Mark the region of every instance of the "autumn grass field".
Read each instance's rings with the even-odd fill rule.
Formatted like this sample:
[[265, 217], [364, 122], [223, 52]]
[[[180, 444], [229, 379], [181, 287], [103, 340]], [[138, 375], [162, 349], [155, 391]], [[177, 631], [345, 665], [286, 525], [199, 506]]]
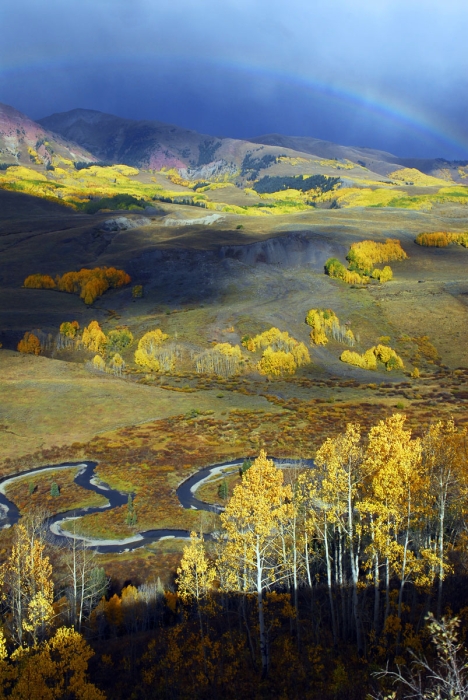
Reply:
[[[79, 470], [78, 468], [57, 470], [38, 475], [32, 475], [19, 479], [6, 487], [5, 493], [9, 500], [16, 504], [23, 515], [32, 509], [39, 508], [47, 512], [58, 513], [80, 508], [105, 505], [108, 501], [102, 495], [83, 489], [74, 483], [74, 479]], [[54, 483], [59, 491], [54, 497], [52, 493]]]

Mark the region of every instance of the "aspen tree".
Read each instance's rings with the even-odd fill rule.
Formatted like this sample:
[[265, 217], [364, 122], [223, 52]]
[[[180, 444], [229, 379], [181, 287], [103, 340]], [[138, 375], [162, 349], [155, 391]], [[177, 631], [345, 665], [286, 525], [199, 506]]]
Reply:
[[[316, 469], [310, 473], [302, 475], [298, 478], [306, 495], [305, 499], [308, 509], [308, 516], [305, 525], [305, 534], [307, 545], [309, 540], [314, 538], [323, 544], [323, 548], [327, 579], [327, 585], [331, 619], [334, 646], [336, 647], [337, 643], [337, 625], [333, 592], [332, 569], [331, 542], [330, 524], [328, 514], [328, 508], [322, 499], [321, 484], [321, 480]], [[309, 584], [311, 586], [311, 578], [307, 551], [307, 558], [306, 562], [308, 574]]]
[[212, 589], [216, 574], [215, 568], [210, 562], [206, 554], [203, 539], [198, 537], [196, 532], [191, 532], [189, 545], [185, 546], [180, 566], [177, 570], [177, 574], [176, 583], [178, 587], [178, 592], [182, 600], [187, 603], [195, 601], [199, 620], [201, 639], [203, 643], [204, 635], [202, 613], [201, 607], [202, 601], [206, 599]]
[[268, 640], [264, 614], [264, 594], [270, 587], [279, 582], [281, 563], [277, 556], [278, 532], [292, 514], [292, 491], [290, 485], [283, 485], [283, 474], [266, 455], [263, 449], [259, 456], [245, 473], [240, 484], [235, 487], [233, 495], [221, 517], [226, 537], [226, 542], [221, 554], [219, 565], [224, 571], [224, 585], [230, 590], [242, 590], [246, 593], [255, 593], [257, 598], [262, 676], [266, 677], [269, 666], [269, 655]]
[[44, 555], [44, 545], [35, 531], [29, 532], [23, 524], [15, 525], [14, 541], [10, 557], [1, 568], [2, 597], [5, 602], [10, 613], [9, 625], [11, 634], [15, 642], [20, 646], [27, 640], [35, 644], [45, 631], [53, 616], [53, 595], [52, 568], [48, 557]]
[[463, 443], [466, 437], [466, 429], [458, 433], [453, 420], [445, 421], [440, 421], [429, 427], [422, 440], [422, 461], [424, 470], [429, 476], [430, 482], [429, 493], [435, 513], [436, 525], [435, 539], [438, 562], [438, 587], [437, 614], [440, 619], [442, 609], [442, 595], [443, 581], [448, 570], [445, 533], [448, 518], [455, 515], [454, 510], [457, 514], [461, 514], [464, 497], [466, 493], [466, 457]]
[[160, 363], [157, 354], [158, 349], [169, 336], [158, 328], [148, 332], [139, 340], [137, 349], [134, 355], [135, 363], [147, 369], [156, 371], [160, 371]]
[[342, 569], [343, 565], [342, 541], [341, 536], [345, 537], [348, 549], [351, 569], [353, 606], [358, 651], [362, 651], [362, 638], [358, 594], [359, 568], [362, 528], [357, 507], [361, 496], [362, 480], [362, 451], [360, 426], [356, 424], [348, 424], [345, 433], [335, 438], [328, 438], [317, 452], [315, 461], [320, 472], [321, 484], [321, 498], [330, 523], [337, 527], [340, 539], [339, 554], [339, 581], [343, 581]]
[[367, 507], [372, 511], [375, 530], [375, 545], [385, 559], [385, 579], [386, 599], [385, 620], [388, 616], [390, 603], [389, 599], [390, 581], [392, 570], [400, 578], [400, 586], [398, 600], [398, 619], [401, 615], [403, 590], [406, 582], [413, 576], [419, 574], [425, 562], [416, 558], [410, 546], [412, 542], [412, 527], [421, 512], [422, 504], [421, 495], [427, 492], [427, 485], [421, 464], [421, 444], [419, 439], [412, 439], [411, 430], [404, 430], [405, 416], [396, 413], [370, 430], [365, 460], [365, 467], [369, 480], [370, 499]]

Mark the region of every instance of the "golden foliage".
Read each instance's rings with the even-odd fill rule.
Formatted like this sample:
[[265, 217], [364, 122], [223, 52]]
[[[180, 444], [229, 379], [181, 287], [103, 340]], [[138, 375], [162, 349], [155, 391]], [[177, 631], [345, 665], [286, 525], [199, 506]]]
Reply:
[[306, 323], [313, 328], [310, 334], [312, 343], [318, 345], [324, 345], [328, 343], [328, 336], [331, 335], [336, 340], [340, 342], [345, 342], [352, 346], [356, 343], [352, 330], [341, 325], [335, 312], [330, 309], [319, 309], [310, 309], [306, 317]]
[[105, 369], [111, 372], [118, 376], [121, 376], [123, 371], [125, 368], [126, 364], [124, 360], [119, 353], [116, 353], [111, 359], [107, 368]]
[[71, 322], [63, 322], [60, 326], [59, 330], [61, 334], [68, 338], [72, 339], [76, 337], [76, 334], [79, 329], [79, 324], [76, 320]]
[[427, 247], [447, 247], [452, 244], [468, 247], [468, 233], [431, 232], [433, 233], [421, 233], [416, 237], [415, 242], [419, 245]]
[[18, 342], [17, 349], [20, 353], [39, 355], [41, 352], [41, 345], [39, 340], [35, 334], [29, 332], [25, 332], [23, 339]]
[[213, 585], [216, 575], [215, 569], [208, 559], [206, 555], [203, 539], [199, 538], [196, 532], [191, 532], [190, 539], [190, 544], [184, 547], [183, 554], [180, 565], [177, 571], [176, 583], [178, 588], [178, 593], [183, 601], [189, 601], [192, 599], [199, 601], [205, 597], [213, 587]]
[[399, 260], [403, 260], [408, 257], [406, 253], [402, 248], [399, 240], [395, 239], [386, 239], [385, 243], [380, 243], [369, 240], [353, 243], [350, 248], [347, 258], [350, 264], [349, 269], [357, 271], [362, 274], [369, 275], [373, 273], [375, 264], [389, 262]]
[[369, 280], [367, 276], [362, 276], [357, 272], [348, 270], [337, 258], [329, 258], [325, 264], [325, 271], [330, 277], [342, 280], [343, 281], [348, 284], [368, 284]]
[[95, 356], [91, 362], [93, 368], [97, 371], [105, 372], [106, 368], [106, 364], [103, 358], [99, 355], [95, 355]]
[[282, 332], [277, 327], [273, 327], [268, 330], [252, 338], [247, 336], [243, 339], [242, 343], [249, 351], [254, 352], [259, 349], [265, 348], [261, 360], [257, 363], [257, 368], [260, 373], [264, 375], [276, 377], [289, 374], [294, 374], [299, 366], [300, 367], [311, 363], [309, 352], [305, 345], [289, 335], [287, 331]]
[[24, 287], [28, 288], [43, 289], [55, 289], [56, 285], [55, 281], [48, 275], [44, 275], [37, 273], [39, 274], [34, 274], [27, 277], [24, 282]]
[[229, 343], [219, 343], [214, 346], [213, 350], [219, 353], [228, 357], [232, 357], [236, 358], [241, 361], [242, 355], [240, 347], [241, 346], [235, 345], [234, 346]]
[[341, 361], [366, 369], [373, 370], [377, 370], [377, 361], [382, 362], [385, 366], [387, 371], [394, 369], [403, 369], [404, 365], [403, 361], [394, 350], [387, 346], [380, 344], [369, 349], [362, 355], [356, 352], [345, 350], [340, 357]]
[[78, 700], [105, 700], [106, 695], [87, 679], [88, 662], [94, 653], [79, 633], [70, 628], [60, 627], [52, 638], [31, 648], [18, 648], [8, 659], [3, 632], [0, 632], [0, 646], [2, 659], [0, 663], [1, 684], [3, 692], [1, 697], [11, 697], [17, 700], [28, 700], [32, 698], [41, 698], [41, 700], [58, 700], [72, 697]]
[[450, 243], [449, 234], [446, 232], [434, 232], [430, 233], [422, 233], [417, 236], [415, 242], [419, 245], [429, 247], [448, 247]]
[[[266, 546], [275, 538], [278, 526], [290, 516], [292, 511], [291, 501], [292, 497], [291, 485], [283, 485], [283, 474], [266, 455], [263, 449], [259, 456], [245, 473], [241, 482], [235, 488], [232, 496], [220, 518], [227, 535], [227, 542], [222, 552], [221, 565], [224, 569], [223, 586], [228, 589], [241, 590], [257, 590], [258, 583], [257, 574], [257, 563], [255, 552], [259, 552], [261, 557], [267, 558]], [[268, 570], [264, 572], [268, 581]]]
[[277, 327], [273, 327], [268, 330], [251, 338], [246, 341], [246, 348], [252, 352], [269, 346], [276, 350], [290, 351], [297, 342], [294, 338], [291, 337], [287, 331], [281, 332]]
[[15, 526], [13, 547], [9, 557], [0, 569], [0, 578], [2, 590], [2, 598], [9, 610], [9, 631], [16, 643], [22, 645], [24, 641], [28, 640], [35, 645], [40, 635], [44, 636], [53, 616], [53, 610], [52, 606], [54, 586], [51, 578], [52, 570], [49, 559], [44, 553], [45, 546], [34, 531], [28, 531], [23, 524]]
[[138, 347], [134, 355], [135, 363], [144, 368], [154, 371], [160, 371], [160, 362], [157, 356], [157, 352], [164, 341], [168, 339], [168, 335], [163, 333], [159, 328], [148, 332], [139, 340]]
[[365, 369], [373, 370], [377, 369], [377, 365], [376, 358], [374, 353], [371, 348], [361, 355], [357, 352], [346, 350], [340, 355], [340, 360], [346, 363]]
[[264, 375], [276, 377], [295, 373], [297, 367], [295, 359], [292, 353], [281, 350], [274, 350], [270, 347], [267, 347], [264, 352], [260, 361], [257, 365], [259, 372]]
[[382, 270], [378, 269], [374, 269], [371, 276], [374, 279], [378, 279], [382, 284], [393, 279], [393, 273], [391, 267], [385, 266]]
[[102, 355], [105, 350], [107, 339], [100, 326], [98, 321], [91, 321], [89, 325], [84, 330], [81, 339], [81, 343], [85, 349]]
[[219, 376], [228, 377], [235, 375], [239, 370], [239, 366], [243, 358], [240, 346], [227, 343], [219, 343], [212, 348], [201, 353], [195, 357], [196, 372], [207, 374], [215, 374]]
[[61, 277], [57, 277], [57, 287], [60, 291], [64, 291], [70, 293], [79, 294], [85, 303], [90, 305], [109, 288], [119, 288], [132, 282], [130, 276], [122, 270], [111, 267], [98, 268], [88, 269], [83, 268], [77, 272], [67, 272]]
[[307, 348], [304, 343], [300, 342], [293, 346], [291, 350], [291, 354], [293, 357], [297, 367], [308, 365], [311, 361], [309, 352]]

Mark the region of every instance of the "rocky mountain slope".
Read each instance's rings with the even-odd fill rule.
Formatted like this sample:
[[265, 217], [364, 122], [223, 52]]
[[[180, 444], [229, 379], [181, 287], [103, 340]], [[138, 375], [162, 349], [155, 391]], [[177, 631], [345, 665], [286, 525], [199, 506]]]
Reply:
[[364, 147], [346, 146], [311, 137], [286, 136], [274, 133], [258, 136], [250, 139], [251, 142], [264, 145], [282, 147], [328, 159], [345, 159], [363, 166], [376, 173], [386, 176], [400, 168], [407, 168], [416, 169], [428, 175], [439, 178], [461, 182], [467, 177], [463, 170], [461, 174], [459, 168], [466, 168], [468, 161], [450, 161], [440, 158], [427, 159], [417, 158], [402, 158], [387, 152]]
[[51, 133], [41, 125], [33, 121], [23, 114], [12, 107], [0, 103], [0, 162], [9, 165], [36, 165], [46, 167], [52, 165], [54, 158], [60, 157], [68, 160], [88, 162], [96, 160], [94, 156], [81, 146], [75, 143], [70, 143], [62, 137]]
[[240, 139], [218, 138], [157, 121], [135, 121], [92, 110], [76, 109], [69, 112], [54, 114], [38, 121], [43, 127], [81, 145], [102, 161], [159, 169], [163, 166], [195, 171], [198, 177], [210, 178], [233, 169], [242, 170], [246, 176], [260, 165], [259, 170], [263, 170], [279, 156], [293, 157], [299, 155], [330, 159], [347, 159], [360, 165], [364, 162], [369, 170], [385, 175], [399, 167], [395, 156], [370, 149], [350, 148], [312, 138], [299, 138], [276, 135], [256, 138], [257, 148], [253, 148], [251, 142]]

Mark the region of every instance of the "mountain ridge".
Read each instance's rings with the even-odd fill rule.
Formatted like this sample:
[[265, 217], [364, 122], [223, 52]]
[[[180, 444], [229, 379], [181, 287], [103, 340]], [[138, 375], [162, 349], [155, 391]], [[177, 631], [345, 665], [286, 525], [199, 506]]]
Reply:
[[[368, 170], [370, 175], [387, 178], [401, 168], [415, 168], [426, 174], [454, 182], [462, 182], [459, 167], [461, 162], [435, 158], [431, 159], [402, 158], [388, 152], [367, 147], [347, 146], [313, 137], [291, 136], [273, 133], [246, 139], [213, 136], [157, 120], [134, 120], [90, 109], [80, 108], [54, 114], [34, 121], [14, 108], [0, 103], [0, 160], [4, 165], [20, 165], [50, 167], [54, 165], [54, 158], [61, 157], [73, 162], [105, 162], [155, 170], [175, 168], [186, 178], [221, 179], [240, 172], [240, 177], [247, 183], [275, 163], [275, 175], [309, 174], [322, 169], [325, 174], [334, 161], [347, 162]], [[304, 159], [287, 168], [284, 162], [288, 160]]]
[[70, 144], [60, 135], [54, 135], [49, 132], [41, 125], [9, 105], [0, 103], [0, 158], [5, 164], [14, 165], [42, 165], [46, 167], [51, 166], [54, 155], [74, 161], [80, 160], [90, 162], [96, 161], [95, 157], [76, 143]]

